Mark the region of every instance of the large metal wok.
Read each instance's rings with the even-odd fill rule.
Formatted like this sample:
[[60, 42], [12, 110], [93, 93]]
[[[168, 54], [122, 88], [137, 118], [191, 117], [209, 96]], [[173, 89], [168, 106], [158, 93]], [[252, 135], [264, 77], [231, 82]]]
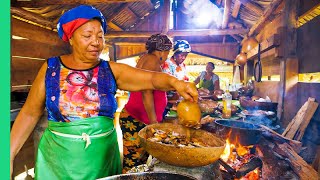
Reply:
[[215, 133], [219, 135], [223, 138], [229, 138], [230, 142], [234, 144], [239, 143], [242, 145], [254, 145], [258, 143], [262, 136], [262, 131], [260, 126], [258, 125], [243, 121], [233, 120], [215, 120]]
[[[169, 123], [162, 123], [156, 124], [149, 125], [139, 131], [139, 135], [142, 145], [146, 150], [149, 154], [161, 161], [171, 165], [186, 167], [196, 167], [208, 165], [218, 160], [220, 156], [223, 152], [225, 147], [225, 141], [219, 137], [209, 132], [202, 130], [198, 130], [190, 128], [185, 127], [181, 125]], [[162, 130], [168, 132], [173, 131], [182, 135], [189, 136], [191, 138], [195, 138], [202, 142], [205, 142], [210, 147], [179, 147], [172, 145], [155, 142], [146, 139], [146, 132], [148, 128], [152, 128]]]

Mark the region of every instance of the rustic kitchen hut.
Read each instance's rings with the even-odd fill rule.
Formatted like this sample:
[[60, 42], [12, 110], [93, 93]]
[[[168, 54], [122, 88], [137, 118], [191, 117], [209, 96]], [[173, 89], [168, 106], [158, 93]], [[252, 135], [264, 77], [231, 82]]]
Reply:
[[[182, 39], [189, 40], [193, 50], [186, 61], [188, 65], [206, 64], [209, 60], [213, 62], [221, 69], [221, 75], [231, 82], [236, 68], [240, 65], [240, 82], [246, 85], [249, 80], [262, 80], [254, 83], [254, 96], [267, 97], [277, 104], [277, 121], [282, 128], [281, 134], [290, 139], [301, 141], [304, 148], [299, 155], [303, 158], [303, 162], [314, 165], [315, 171], [319, 172], [320, 138], [320, 111], [315, 101], [320, 101], [320, 68], [318, 58], [320, 54], [318, 40], [319, 42], [320, 3], [315, 0], [92, 0], [88, 1], [76, 0], [67, 0], [63, 1], [55, 0], [27, 1], [11, 0], [11, 9], [11, 118], [13, 124], [15, 116], [22, 106], [38, 70], [48, 57], [69, 53], [68, 45], [59, 39], [57, 35], [56, 25], [59, 17], [65, 11], [80, 4], [88, 4], [93, 5], [101, 11], [107, 19], [108, 31], [105, 37], [107, 45], [102, 54], [102, 58], [112, 61], [127, 63], [129, 57], [134, 59], [145, 52], [144, 43], [151, 34], [160, 33], [167, 34], [175, 40]], [[14, 175], [24, 172], [24, 164], [29, 168], [34, 167], [34, 150], [31, 136], [16, 158]], [[254, 47], [248, 45], [248, 39], [255, 39]], [[300, 173], [296, 172], [302, 180], [307, 172]], [[244, 52], [242, 61], [236, 56]], [[231, 72], [229, 71], [223, 76], [224, 70], [231, 67]], [[255, 64], [261, 64], [262, 70]], [[301, 134], [296, 136], [295, 131]]]

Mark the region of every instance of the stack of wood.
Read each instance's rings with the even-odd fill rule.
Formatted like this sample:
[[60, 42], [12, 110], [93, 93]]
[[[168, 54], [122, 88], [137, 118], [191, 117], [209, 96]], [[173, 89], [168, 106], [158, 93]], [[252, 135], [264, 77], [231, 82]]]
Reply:
[[[315, 180], [319, 178], [318, 173], [315, 169], [306, 162], [297, 154], [301, 151], [302, 145], [301, 140], [308, 125], [319, 104], [316, 103], [314, 98], [309, 98], [307, 102], [303, 105], [296, 115], [289, 124], [285, 130], [282, 135], [268, 128], [269, 127], [262, 126], [263, 130], [263, 136], [265, 137], [259, 145], [259, 147], [263, 153], [261, 153], [262, 159], [264, 163], [263, 173], [264, 173], [263, 177], [277, 177], [285, 172], [285, 176], [289, 178], [294, 178], [294, 174], [303, 180]], [[320, 164], [314, 164], [313, 166], [318, 168]]]
[[302, 106], [296, 115], [288, 125], [284, 132], [283, 131], [282, 135], [290, 139], [301, 141], [305, 131], [318, 106], [318, 104], [319, 103], [315, 102], [315, 98], [309, 98], [307, 102]]

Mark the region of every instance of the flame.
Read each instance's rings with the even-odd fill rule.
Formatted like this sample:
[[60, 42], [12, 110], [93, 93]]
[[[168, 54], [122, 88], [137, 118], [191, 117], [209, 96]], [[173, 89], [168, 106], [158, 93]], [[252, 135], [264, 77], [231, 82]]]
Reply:
[[[236, 138], [236, 144], [232, 144], [228, 138], [226, 141], [226, 146], [224, 150], [224, 151], [220, 157], [220, 159], [221, 159], [226, 162], [229, 166], [236, 170], [238, 170], [241, 166], [243, 164], [248, 162], [250, 158], [250, 157], [255, 156], [250, 153], [250, 149], [254, 147], [252, 146], [242, 146]], [[260, 178], [260, 170], [261, 169], [257, 168], [256, 169], [250, 172], [245, 176], [240, 179], [241, 180], [259, 180]], [[224, 169], [221, 165], [220, 168], [224, 170]]]

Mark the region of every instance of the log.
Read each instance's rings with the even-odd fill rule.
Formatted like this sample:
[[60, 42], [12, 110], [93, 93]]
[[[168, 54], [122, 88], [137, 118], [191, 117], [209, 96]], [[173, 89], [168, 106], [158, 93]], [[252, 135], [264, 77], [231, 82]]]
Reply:
[[295, 152], [291, 146], [285, 143], [283, 144], [279, 144], [277, 150], [277, 152], [281, 154], [283, 156], [285, 156], [290, 163], [291, 168], [293, 169], [295, 173], [299, 176], [301, 180], [317, 180], [319, 177], [317, 171], [314, 170], [312, 166], [311, 166], [306, 162], [304, 161], [302, 157], [301, 157]]
[[281, 0], [275, 0], [271, 2], [269, 6], [264, 12], [263, 14], [255, 24], [251, 27], [249, 32], [248, 35], [251, 36], [255, 34], [263, 28], [264, 26], [268, 21], [270, 16], [276, 9], [280, 4], [283, 1]]
[[236, 170], [235, 170], [231, 167], [225, 162], [221, 159], [218, 160], [218, 161], [220, 164], [221, 165], [227, 170], [228, 174], [231, 174], [229, 175], [234, 176], [236, 174]]
[[315, 158], [312, 164], [312, 166], [318, 173], [319, 178], [320, 176], [320, 146], [317, 146], [317, 149]]
[[263, 164], [262, 160], [258, 157], [253, 157], [253, 158], [249, 160], [250, 161], [246, 163], [241, 166], [237, 171], [235, 175], [236, 178], [240, 178], [244, 176], [248, 173], [256, 169], [257, 168], [258, 168], [262, 169], [263, 165]]
[[281, 144], [286, 143], [290, 145], [294, 150], [294, 151], [298, 153], [300, 152], [302, 147], [302, 143], [299, 141], [294, 140], [290, 139], [287, 138], [267, 127], [263, 125], [259, 125], [262, 127], [263, 131], [262, 135], [267, 138], [270, 138], [272, 141], [278, 143], [276, 144]]
[[284, 136], [290, 139], [301, 140], [308, 125], [310, 121], [318, 106], [318, 103], [314, 101], [316, 100], [313, 98], [309, 98], [307, 102], [303, 105], [297, 113], [296, 115], [288, 125], [284, 132], [283, 131], [282, 136]]
[[298, 177], [294, 172], [287, 161], [282, 157], [279, 157], [279, 155], [275, 153], [276, 152], [272, 149], [276, 146], [273, 141], [268, 140], [263, 136], [260, 141], [256, 148], [257, 152], [257, 153], [262, 160], [263, 161], [262, 174], [262, 178], [265, 179], [298, 179]]

